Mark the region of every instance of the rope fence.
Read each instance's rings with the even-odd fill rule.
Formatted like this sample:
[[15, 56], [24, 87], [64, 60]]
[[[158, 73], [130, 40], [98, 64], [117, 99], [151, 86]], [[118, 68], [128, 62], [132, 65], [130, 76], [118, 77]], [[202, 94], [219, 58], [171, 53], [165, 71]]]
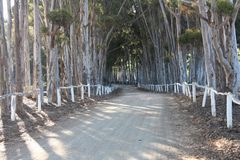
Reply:
[[235, 97], [232, 93], [228, 92], [229, 93], [223, 92], [219, 92], [212, 88], [207, 86], [200, 85], [195, 82], [194, 81], [191, 85], [185, 82], [181, 84], [180, 83], [168, 84], [161, 85], [145, 84], [138, 84], [138, 87], [141, 88], [159, 93], [164, 92], [168, 93], [172, 91], [177, 94], [181, 93], [184, 95], [189, 97], [195, 104], [197, 101], [197, 88], [205, 90], [204, 91], [202, 103], [202, 107], [205, 107], [206, 105], [206, 101], [208, 96], [210, 96], [211, 104], [211, 113], [213, 117], [216, 117], [216, 101], [215, 96], [218, 95], [225, 96], [227, 97], [226, 106], [226, 114], [227, 124], [227, 128], [232, 128], [233, 126], [233, 121], [232, 104], [234, 103], [238, 105], [240, 105], [240, 100]]
[[[56, 89], [57, 95], [57, 106], [60, 107], [61, 105], [61, 90], [70, 90], [71, 97], [71, 101], [74, 102], [75, 102], [75, 97], [74, 88], [81, 88], [81, 99], [84, 99], [84, 94], [86, 93], [89, 98], [93, 95], [100, 96], [107, 95], [113, 92], [113, 91], [118, 88], [115, 86], [105, 86], [98, 84], [100, 85], [92, 85], [89, 84], [85, 85], [80, 85], [76, 86], [70, 85], [72, 86], [66, 86], [60, 87]], [[36, 106], [39, 113], [42, 109], [42, 104], [41, 93], [40, 89], [39, 89], [29, 92], [21, 93], [19, 92], [11, 93], [4, 95], [0, 96], [0, 100], [3, 100], [7, 98], [11, 98], [11, 104], [10, 102], [11, 108], [11, 120], [14, 121], [15, 121], [16, 117], [16, 97], [19, 96], [26, 96], [37, 95]], [[43, 91], [44, 95], [45, 94], [49, 93], [47, 91]], [[95, 89], [95, 93], [91, 92], [91, 87], [94, 91]]]

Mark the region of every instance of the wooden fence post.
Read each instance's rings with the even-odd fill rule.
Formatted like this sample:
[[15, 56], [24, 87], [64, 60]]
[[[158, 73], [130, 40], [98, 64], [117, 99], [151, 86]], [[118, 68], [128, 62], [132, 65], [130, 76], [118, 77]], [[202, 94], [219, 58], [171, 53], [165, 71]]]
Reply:
[[190, 87], [191, 86], [187, 85], [187, 89], [189, 98], [191, 99], [192, 98], [191, 89], [190, 91]]
[[41, 110], [41, 102], [42, 104], [41, 99], [41, 90], [39, 88], [38, 93], [38, 97], [37, 95], [38, 102], [37, 100], [38, 112], [42, 111]]
[[61, 93], [59, 92], [61, 92], [59, 87], [58, 89], [57, 87], [57, 106], [61, 106]]
[[213, 117], [216, 117], [216, 109], [215, 98], [215, 94], [212, 88], [211, 90], [210, 88], [211, 92], [210, 90], [211, 94], [210, 92], [211, 96], [211, 112]]
[[227, 114], [226, 112], [227, 118], [227, 128], [232, 128], [233, 124], [232, 126], [232, 99], [233, 97], [231, 93], [230, 92], [227, 96], [227, 112], [226, 110]]
[[196, 103], [197, 102], [196, 97], [196, 82], [193, 82], [192, 84], [192, 88], [193, 102]]
[[86, 85], [88, 86], [88, 96], [90, 99], [91, 93], [91, 91], [90, 84]]
[[97, 96], [100, 95], [99, 92], [99, 84], [97, 85], [96, 94]]
[[185, 83], [182, 83], [182, 92], [185, 96], [186, 91], [185, 90]]
[[74, 89], [72, 85], [71, 88], [71, 98], [72, 102], [75, 102], [74, 91]]
[[208, 87], [205, 87], [205, 89], [202, 103], [202, 107], [205, 107], [206, 103], [206, 99], [208, 94]]
[[16, 95], [12, 95], [11, 98], [11, 121], [15, 121], [16, 117], [15, 118], [16, 108]]
[[185, 87], [185, 94], [188, 98], [189, 97], [188, 84], [185, 82], [184, 81]]
[[85, 86], [81, 85], [81, 97], [82, 101], [84, 98], [84, 87]]

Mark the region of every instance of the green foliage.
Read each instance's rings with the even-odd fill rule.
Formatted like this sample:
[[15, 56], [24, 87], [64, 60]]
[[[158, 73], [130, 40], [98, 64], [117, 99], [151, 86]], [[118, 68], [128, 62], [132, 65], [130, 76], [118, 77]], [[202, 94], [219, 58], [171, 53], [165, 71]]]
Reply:
[[167, 5], [171, 8], [175, 9], [178, 8], [178, 7], [180, 3], [180, 1], [178, 0], [167, 0]]
[[185, 44], [191, 44], [198, 43], [202, 41], [202, 37], [201, 32], [199, 29], [187, 29], [179, 38], [179, 43], [184, 45]]
[[105, 30], [106, 29], [116, 25], [120, 22], [119, 17], [115, 15], [102, 15], [100, 18], [99, 16], [98, 23], [97, 22], [98, 26]]
[[104, 13], [104, 8], [102, 4], [100, 3], [96, 3], [96, 5], [94, 7], [95, 13], [99, 15], [103, 15]]
[[217, 0], [217, 13], [223, 15], [228, 16], [226, 15], [231, 15], [234, 9], [234, 5], [228, 0]]
[[63, 33], [65, 32], [58, 32], [56, 35], [56, 43], [60, 45], [64, 43], [64, 42], [68, 42], [69, 40], [69, 38]]
[[73, 20], [72, 14], [65, 9], [56, 9], [52, 11], [48, 14], [48, 17], [53, 23], [54, 24], [56, 25], [65, 27], [71, 24]]
[[44, 25], [42, 25], [40, 29], [42, 30], [40, 31], [44, 34], [47, 34], [48, 32], [48, 28]]

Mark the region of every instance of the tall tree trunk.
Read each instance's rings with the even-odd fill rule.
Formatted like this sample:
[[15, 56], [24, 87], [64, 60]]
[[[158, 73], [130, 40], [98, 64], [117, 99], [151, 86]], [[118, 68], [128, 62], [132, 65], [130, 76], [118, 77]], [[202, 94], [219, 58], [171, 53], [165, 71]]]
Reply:
[[176, 16], [175, 15], [176, 21], [176, 30], [177, 34], [176, 32], [177, 38], [177, 48], [178, 58], [180, 73], [180, 82], [184, 82], [187, 81], [187, 77], [186, 68], [184, 64], [184, 61], [182, 49], [178, 40], [180, 36], [181, 32], [181, 21], [180, 23], [181, 16], [178, 12]]
[[[22, 84], [23, 86], [22, 77], [23, 73], [21, 69], [21, 55], [20, 50], [21, 44], [21, 40], [19, 26], [19, 1], [17, 0], [15, 0], [14, 10], [14, 20], [15, 42], [15, 59], [16, 63], [15, 66], [16, 84], [16, 92], [21, 92], [23, 91]], [[17, 112], [20, 113], [23, 109], [23, 97], [21, 96], [17, 96], [16, 105], [17, 103]]]
[[[0, 41], [0, 95], [3, 95], [7, 93], [8, 92], [7, 83], [8, 79], [7, 78], [8, 74], [7, 61], [8, 58], [7, 46], [5, 35], [5, 30], [3, 14], [3, 4], [2, 0], [0, 0], [0, 38], [1, 36]], [[6, 113], [7, 110], [6, 101], [1, 101], [0, 104], [0, 114], [2, 113]]]
[[23, 2], [23, 32], [22, 30], [23, 34], [23, 49], [24, 57], [23, 55], [24, 59], [24, 71], [25, 75], [24, 73], [25, 83], [25, 87], [29, 87], [31, 85], [31, 81], [30, 64], [30, 59], [29, 44], [29, 40], [28, 42], [29, 37], [28, 33], [29, 29], [28, 16], [28, 0], [23, 0], [24, 4]]
[[[205, 62], [205, 67], [206, 71], [207, 79], [208, 86], [216, 88], [216, 75], [213, 64], [212, 59], [212, 55], [214, 55], [212, 47], [211, 36], [212, 35], [211, 30], [208, 25], [207, 22], [202, 19], [201, 20], [201, 29], [203, 41], [204, 54]], [[201, 0], [203, 1], [199, 1], [199, 10], [200, 14], [201, 14], [206, 18], [208, 17], [206, 11], [205, 13], [205, 8], [206, 0]]]
[[34, 89], [35, 89], [39, 88], [41, 93], [41, 97], [43, 98], [43, 89], [42, 72], [41, 54], [40, 33], [40, 19], [39, 4], [39, 0], [34, 0], [34, 48], [33, 52], [34, 58]]
[[89, 17], [88, 2], [88, 0], [84, 0], [83, 11], [83, 46], [84, 52], [83, 56], [84, 62], [84, 66], [85, 70], [84, 71], [86, 77], [86, 81], [89, 85], [90, 84], [91, 78], [91, 67], [90, 60], [91, 56], [89, 50], [89, 20], [88, 22]]

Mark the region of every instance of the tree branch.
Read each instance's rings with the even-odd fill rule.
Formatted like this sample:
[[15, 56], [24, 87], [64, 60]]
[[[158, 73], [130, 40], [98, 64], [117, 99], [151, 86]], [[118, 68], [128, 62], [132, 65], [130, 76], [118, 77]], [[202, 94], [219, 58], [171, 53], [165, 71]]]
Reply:
[[240, 7], [240, 0], [237, 0], [235, 4], [233, 13], [232, 14], [232, 24], [235, 24], [237, 17]]

